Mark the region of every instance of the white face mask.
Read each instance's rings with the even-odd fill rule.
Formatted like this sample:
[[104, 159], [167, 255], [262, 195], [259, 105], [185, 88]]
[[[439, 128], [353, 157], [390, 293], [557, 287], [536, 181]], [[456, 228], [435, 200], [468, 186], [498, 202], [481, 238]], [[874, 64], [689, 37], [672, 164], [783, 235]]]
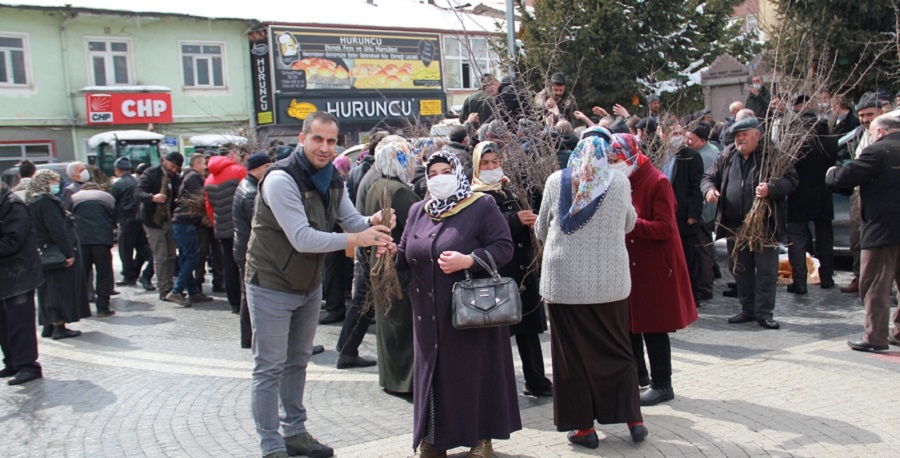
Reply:
[[479, 177], [484, 183], [489, 184], [495, 184], [499, 182], [504, 175], [502, 168], [497, 168], [490, 170], [481, 170]]
[[754, 84], [752, 85], [754, 89], [759, 90], [763, 87], [762, 86], [761, 84]]
[[90, 173], [87, 169], [83, 169], [85, 170], [82, 170], [79, 176], [81, 182], [86, 182], [90, 180], [91, 176], [90, 177]]
[[454, 194], [457, 189], [457, 179], [455, 174], [442, 174], [433, 177], [427, 180], [427, 187], [430, 194], [437, 199], [442, 200], [446, 199]]
[[620, 161], [620, 162], [609, 164], [609, 168], [613, 170], [617, 170], [622, 173], [628, 178], [632, 174], [634, 169], [633, 165], [629, 164], [625, 161]]

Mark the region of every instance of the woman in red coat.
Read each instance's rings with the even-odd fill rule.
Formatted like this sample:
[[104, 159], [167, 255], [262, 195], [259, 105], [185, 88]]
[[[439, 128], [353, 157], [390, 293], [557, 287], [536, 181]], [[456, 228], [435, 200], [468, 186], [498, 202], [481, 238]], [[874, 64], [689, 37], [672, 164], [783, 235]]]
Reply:
[[[629, 178], [632, 188], [632, 203], [637, 213], [634, 230], [625, 237], [629, 255], [632, 290], [629, 298], [631, 337], [634, 356], [637, 363], [641, 386], [651, 385], [640, 394], [641, 406], [648, 406], [674, 399], [671, 377], [672, 372], [670, 340], [668, 334], [684, 328], [698, 318], [692, 295], [691, 286], [675, 216], [676, 203], [672, 186], [664, 175], [654, 167], [640, 149], [637, 138], [630, 134], [614, 134], [610, 156], [610, 166], [623, 172]], [[643, 352], [645, 341], [651, 369], [648, 375]]]

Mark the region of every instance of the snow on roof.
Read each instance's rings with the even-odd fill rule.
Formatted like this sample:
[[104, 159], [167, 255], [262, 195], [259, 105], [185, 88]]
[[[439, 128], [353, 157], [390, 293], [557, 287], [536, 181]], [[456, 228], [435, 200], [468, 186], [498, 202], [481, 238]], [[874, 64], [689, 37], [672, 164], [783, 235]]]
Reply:
[[173, 14], [207, 18], [253, 20], [265, 23], [315, 25], [360, 26], [369, 27], [487, 33], [497, 33], [497, 19], [455, 11], [453, 7], [459, 7], [459, 0], [435, 0], [436, 5], [430, 5], [424, 0], [374, 0], [372, 5], [366, 0], [352, 0], [304, 1], [300, 4], [291, 4], [278, 0], [258, 0], [251, 2], [217, 2], [173, 0], [157, 0], [150, 2], [123, 2], [119, 0], [0, 0], [0, 4], [7, 6], [67, 7], [150, 14]]
[[165, 137], [162, 135], [147, 131], [133, 130], [124, 130], [120, 131], [114, 131], [106, 132], [94, 135], [88, 141], [89, 148], [95, 148], [101, 144], [110, 143], [114, 143], [120, 140], [155, 140], [162, 141]]
[[240, 146], [246, 144], [249, 140], [246, 138], [241, 136], [220, 134], [208, 134], [204, 135], [200, 135], [192, 136], [189, 141], [192, 146], [211, 147], [221, 146], [229, 143]]
[[108, 92], [112, 93], [125, 92], [171, 92], [170, 87], [155, 85], [121, 85], [117, 86], [88, 86], [78, 89], [78, 92]]

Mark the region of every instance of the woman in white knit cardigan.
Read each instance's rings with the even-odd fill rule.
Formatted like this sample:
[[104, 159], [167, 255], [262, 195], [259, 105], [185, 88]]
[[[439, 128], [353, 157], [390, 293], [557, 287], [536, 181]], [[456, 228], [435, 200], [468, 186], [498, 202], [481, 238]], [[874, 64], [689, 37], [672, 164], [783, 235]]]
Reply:
[[544, 243], [540, 292], [547, 304], [550, 317], [554, 397], [554, 422], [559, 431], [567, 431], [570, 442], [594, 449], [600, 444], [593, 421], [603, 424], [627, 423], [634, 442], [643, 441], [648, 433], [642, 422], [639, 399], [638, 376], [629, 336], [629, 308], [627, 300], [631, 287], [625, 236], [634, 227], [636, 214], [631, 202], [630, 184], [625, 176], [609, 167], [607, 154], [609, 150], [611, 134], [605, 128], [595, 127], [587, 130], [570, 157], [567, 168], [551, 175], [545, 184], [543, 200], [535, 229], [537, 235]]

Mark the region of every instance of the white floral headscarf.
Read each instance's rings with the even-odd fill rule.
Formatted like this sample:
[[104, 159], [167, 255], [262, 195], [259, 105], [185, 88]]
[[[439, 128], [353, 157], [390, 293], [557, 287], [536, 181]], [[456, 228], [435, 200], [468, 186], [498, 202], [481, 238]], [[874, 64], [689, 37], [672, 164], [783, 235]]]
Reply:
[[415, 163], [412, 155], [413, 150], [409, 143], [401, 137], [395, 136], [390, 136], [382, 140], [375, 149], [373, 168], [385, 176], [398, 178], [407, 185], [411, 184], [415, 169]]

